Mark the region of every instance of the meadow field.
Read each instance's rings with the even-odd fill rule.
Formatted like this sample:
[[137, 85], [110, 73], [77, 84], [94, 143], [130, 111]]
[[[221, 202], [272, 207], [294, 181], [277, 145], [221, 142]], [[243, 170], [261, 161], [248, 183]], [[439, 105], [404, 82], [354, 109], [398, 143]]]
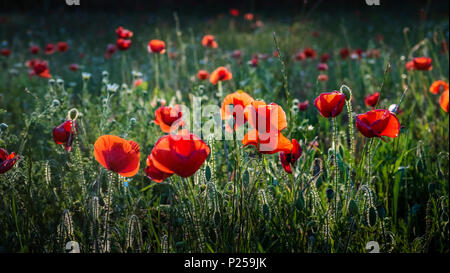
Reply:
[[309, 4], [294, 13], [262, 11], [241, 8], [189, 14], [167, 11], [159, 13], [78, 13], [53, 11], [47, 14], [0, 12], [0, 252], [64, 252], [101, 253], [118, 252], [187, 253], [285, 253], [449, 253], [449, 96], [448, 11], [426, 4], [397, 13], [370, 11], [361, 0], [361, 10], [353, 7], [334, 12]]

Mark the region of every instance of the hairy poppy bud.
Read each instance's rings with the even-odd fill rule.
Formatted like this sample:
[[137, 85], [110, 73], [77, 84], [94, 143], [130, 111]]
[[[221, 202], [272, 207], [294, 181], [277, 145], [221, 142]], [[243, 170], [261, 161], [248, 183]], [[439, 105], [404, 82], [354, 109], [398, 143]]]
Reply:
[[334, 196], [334, 192], [332, 188], [328, 188], [326, 191], [326, 195], [329, 202]]

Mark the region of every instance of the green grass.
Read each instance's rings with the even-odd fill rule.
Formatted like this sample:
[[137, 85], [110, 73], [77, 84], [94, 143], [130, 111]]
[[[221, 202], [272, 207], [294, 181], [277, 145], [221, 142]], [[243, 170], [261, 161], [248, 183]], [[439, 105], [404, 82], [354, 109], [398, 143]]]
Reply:
[[[449, 60], [448, 53], [441, 53], [441, 42], [448, 34], [448, 17], [420, 22], [413, 18], [374, 15], [363, 22], [349, 14], [333, 16], [317, 12], [292, 18], [261, 16], [265, 26], [253, 31], [247, 22], [224, 15], [221, 19], [170, 15], [148, 16], [75, 15], [34, 17], [30, 15], [8, 15], [9, 22], [0, 26], [0, 40], [5, 40], [13, 53], [7, 58], [0, 55], [0, 121], [9, 126], [0, 131], [0, 147], [21, 156], [11, 171], [0, 175], [0, 249], [6, 252], [64, 252], [67, 241], [77, 241], [82, 252], [310, 252], [353, 253], [365, 252], [368, 241], [378, 241], [381, 252], [449, 252], [448, 194], [449, 190], [449, 115], [439, 107], [438, 96], [427, 92], [432, 82], [441, 79], [448, 82]], [[216, 86], [196, 80], [195, 75], [200, 68], [210, 71], [221, 65], [229, 65], [234, 79], [223, 83], [224, 94], [242, 89], [254, 97], [281, 105], [288, 116], [288, 127], [283, 134], [300, 141], [303, 151], [292, 176], [284, 172], [277, 155], [259, 155], [254, 148], [243, 148], [240, 142], [205, 139], [211, 149], [210, 157], [194, 176], [187, 178], [173, 176], [160, 184], [152, 182], [144, 173], [145, 159], [162, 132], [154, 123], [155, 99], [192, 106], [192, 96], [202, 96], [202, 103], [220, 105]], [[365, 139], [349, 121], [348, 108], [357, 114], [371, 110], [364, 105], [365, 95], [381, 90], [379, 109], [400, 101], [406, 87], [407, 91], [400, 106], [403, 112], [398, 115], [402, 128], [400, 136], [385, 143], [379, 139]], [[141, 169], [136, 176], [126, 179], [104, 169], [93, 157], [93, 142], [103, 134], [112, 134], [136, 141], [141, 146]], [[24, 62], [32, 57], [28, 50], [30, 43], [44, 44], [59, 41], [69, 41], [69, 52], [38, 56], [48, 61], [53, 78], [65, 80], [62, 84], [49, 85], [48, 80], [36, 77], [29, 78]], [[321, 93], [339, 89], [344, 84], [351, 89], [353, 99], [336, 119], [336, 159], [332, 147], [332, 129], [329, 121], [319, 115], [312, 102]], [[63, 122], [71, 108], [79, 109], [79, 129], [70, 154], [52, 141], [52, 128]], [[330, 52], [328, 82], [318, 82], [317, 60], [293, 61], [293, 54], [306, 47], [312, 47], [319, 53]], [[115, 43], [114, 29], [120, 25], [134, 32], [131, 50], [116, 53], [109, 61], [103, 58], [107, 43]], [[147, 42], [153, 38], [165, 40], [169, 52], [177, 52], [177, 59], [169, 59], [167, 54], [159, 56], [158, 90], [155, 77], [155, 57], [147, 52]], [[346, 46], [365, 49], [378, 48], [381, 52], [379, 59], [340, 60], [339, 49]], [[403, 65], [410, 55], [433, 57], [433, 71], [406, 72]], [[280, 60], [270, 57], [255, 68], [246, 64], [256, 52], [271, 54], [275, 50], [274, 31], [286, 66], [286, 84]], [[217, 50], [204, 49], [200, 42], [204, 34], [214, 34], [220, 46]], [[304, 113], [289, 109], [293, 99], [309, 100], [310, 106]], [[143, 72], [145, 84], [139, 88], [132, 88], [132, 70]], [[240, 66], [230, 55], [234, 49], [242, 49], [243, 61]], [[104, 81], [122, 86], [113, 94], [107, 92]], [[76, 72], [69, 71], [68, 65], [76, 62], [82, 67]], [[329, 188], [333, 188], [337, 204], [326, 196]], [[81, 71], [92, 73], [91, 80], [82, 80]], [[337, 191], [333, 181], [334, 165], [338, 172]], [[380, 33], [386, 38], [380, 43], [375, 39]], [[318, 39], [311, 35], [312, 29], [319, 31]], [[308, 146], [314, 140], [318, 141], [318, 148]], [[354, 152], [349, 146], [351, 139], [355, 146]]]

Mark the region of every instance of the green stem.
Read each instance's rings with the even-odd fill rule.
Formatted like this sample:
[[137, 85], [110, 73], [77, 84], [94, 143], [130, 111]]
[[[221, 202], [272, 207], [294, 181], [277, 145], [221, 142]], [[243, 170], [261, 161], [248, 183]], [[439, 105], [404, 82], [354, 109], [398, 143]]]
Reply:
[[156, 52], [155, 55], [155, 64], [154, 62], [155, 66], [155, 84], [157, 91], [158, 94], [159, 92], [159, 88], [160, 90], [159, 85], [159, 56]]
[[218, 93], [219, 101], [222, 101], [223, 97], [223, 89], [222, 82], [220, 79], [218, 82]]

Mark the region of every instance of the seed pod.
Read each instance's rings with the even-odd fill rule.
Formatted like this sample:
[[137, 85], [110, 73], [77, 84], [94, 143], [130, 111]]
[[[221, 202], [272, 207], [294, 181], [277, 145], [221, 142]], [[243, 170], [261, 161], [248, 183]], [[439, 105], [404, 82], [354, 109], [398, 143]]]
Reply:
[[304, 200], [302, 193], [297, 199], [295, 203], [296, 208], [300, 211], [303, 210], [305, 201]]
[[329, 202], [334, 196], [334, 192], [332, 188], [330, 187], [326, 190], [326, 195]]
[[368, 211], [367, 218], [368, 216], [368, 225], [370, 226], [374, 226], [376, 224], [377, 216], [376, 209], [374, 207], [370, 207]]
[[354, 200], [350, 200], [349, 205], [348, 211], [351, 216], [355, 216], [358, 215], [358, 208], [357, 204]]
[[247, 186], [248, 185], [250, 181], [249, 172], [246, 170], [243, 175], [243, 178], [242, 178], [244, 186]]
[[208, 183], [211, 179], [211, 170], [209, 166], [206, 166], [205, 173], [205, 177], [207, 182], [208, 180]]
[[377, 206], [377, 212], [380, 219], [384, 219], [385, 215], [386, 215], [386, 211], [384, 207], [385, 206], [379, 205], [381, 206]]
[[220, 227], [221, 221], [221, 217], [219, 212], [217, 210], [214, 214], [214, 223], [216, 227]]
[[4, 123], [1, 123], [0, 126], [0, 131], [4, 131], [8, 129], [8, 125]]

